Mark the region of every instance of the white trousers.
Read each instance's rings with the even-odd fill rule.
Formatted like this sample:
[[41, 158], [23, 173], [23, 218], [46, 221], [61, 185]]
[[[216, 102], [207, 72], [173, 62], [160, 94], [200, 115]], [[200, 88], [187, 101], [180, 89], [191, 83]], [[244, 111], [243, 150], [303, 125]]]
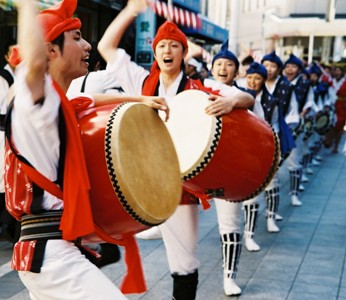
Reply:
[[187, 275], [196, 271], [200, 265], [197, 254], [198, 242], [198, 229], [199, 209], [198, 205], [179, 205], [173, 215], [161, 225], [159, 227], [161, 231], [166, 250], [168, 262], [171, 274], [182, 275]]
[[303, 142], [302, 135], [301, 133], [295, 141], [296, 145], [296, 148], [293, 149], [288, 157], [285, 161], [286, 164], [288, 169], [291, 171], [297, 170], [301, 168], [300, 159], [302, 158], [303, 152]]
[[127, 299], [103, 272], [90, 262], [85, 257], [73, 243], [63, 240], [49, 240], [46, 247], [43, 264], [40, 273], [35, 273], [23, 271], [18, 272], [20, 279], [29, 291], [31, 299], [36, 300], [93, 300], [97, 299], [108, 300], [119, 300]]
[[220, 235], [232, 233], [237, 233], [241, 234], [242, 230], [241, 228], [243, 215], [242, 210], [242, 202], [228, 202], [222, 199], [214, 198], [214, 201], [216, 209]]

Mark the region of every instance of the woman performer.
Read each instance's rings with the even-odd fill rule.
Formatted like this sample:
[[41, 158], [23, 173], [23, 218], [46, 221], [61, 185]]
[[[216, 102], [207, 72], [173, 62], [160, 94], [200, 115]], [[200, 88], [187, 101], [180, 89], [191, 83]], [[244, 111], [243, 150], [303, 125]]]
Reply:
[[[224, 279], [224, 291], [227, 296], [235, 296], [241, 294], [241, 290], [235, 281], [237, 274], [237, 269], [240, 257], [242, 246], [242, 231], [241, 227], [242, 219], [242, 202], [229, 202], [222, 199], [214, 198], [219, 228], [219, 232], [221, 241], [223, 259]], [[239, 62], [236, 56], [232, 52], [228, 50], [228, 39], [223, 44], [219, 52], [213, 57], [211, 71], [214, 80], [230, 86], [237, 86], [234, 80], [239, 69]]]
[[[255, 100], [257, 104], [261, 104], [262, 110], [254, 110], [254, 113], [259, 117], [267, 121], [272, 127], [275, 132], [279, 132], [278, 117], [278, 100], [274, 98], [268, 91], [265, 85], [265, 82], [267, 78], [267, 71], [265, 67], [257, 62], [253, 62], [247, 70], [246, 75], [247, 88], [254, 91], [256, 96]], [[245, 236], [245, 245], [248, 251], [260, 251], [260, 246], [253, 240], [256, 225], [258, 210], [259, 208], [258, 199], [262, 194], [244, 202], [245, 222], [244, 234]], [[279, 229], [275, 223], [275, 202], [267, 201], [267, 213], [268, 217], [267, 222], [268, 231], [275, 232], [279, 231]], [[278, 186], [277, 174], [276, 174], [267, 188], [269, 190], [274, 189], [276, 190]]]
[[[137, 15], [145, 10], [150, 5], [144, 0], [131, 0], [115, 19], [105, 33], [98, 46], [100, 53], [109, 64], [116, 64], [118, 71], [117, 83], [119, 82], [127, 95], [158, 95], [164, 97], [167, 102], [178, 93], [187, 89], [205, 89], [201, 82], [188, 79], [184, 73], [184, 59], [188, 50], [187, 38], [184, 34], [174, 23], [166, 21], [159, 29], [152, 43], [155, 59], [150, 72], [132, 62], [124, 50], [118, 49], [114, 56], [114, 51], [126, 29], [134, 20]], [[173, 298], [177, 300], [186, 300], [195, 299], [197, 290], [199, 261], [197, 257], [198, 230], [198, 208], [196, 198], [190, 194], [184, 193], [182, 202], [172, 216], [164, 223], [160, 227], [165, 245], [171, 274], [173, 278]], [[211, 94], [210, 98], [213, 102], [205, 108], [207, 114], [219, 116], [228, 113], [235, 107], [247, 107], [253, 103], [251, 96], [235, 88], [225, 87], [228, 97], [226, 98]], [[221, 96], [224, 91], [220, 91]]]
[[[279, 56], [276, 55], [275, 51], [272, 52], [264, 56], [261, 62], [267, 71], [267, 78], [265, 84], [267, 89], [273, 96], [277, 100], [283, 116], [287, 118], [293, 114], [298, 115], [297, 106], [294, 105], [296, 100], [290, 83], [285, 76], [281, 74], [283, 63]], [[267, 215], [267, 228], [268, 232], [277, 232], [280, 230], [274, 220], [282, 220], [282, 217], [277, 213], [280, 200], [280, 189], [277, 176], [276, 174], [271, 183], [267, 187], [265, 191], [265, 198], [267, 205], [268, 214]], [[281, 159], [286, 159], [288, 154], [288, 153]]]
[[[303, 67], [303, 63], [299, 58], [292, 54], [285, 63], [283, 71], [285, 75], [290, 82], [293, 88], [293, 92], [297, 102], [291, 102], [292, 108], [290, 114], [286, 115], [285, 119], [287, 123], [294, 132], [298, 126], [300, 118], [304, 119], [307, 115], [314, 104], [313, 101], [313, 93], [308, 80], [304, 79], [301, 74]], [[302, 166], [300, 162], [303, 152], [303, 135], [298, 133], [295, 141], [297, 147], [293, 149], [285, 162], [287, 165], [290, 175], [290, 188], [291, 202], [292, 206], [301, 206], [302, 204], [298, 196], [302, 175]], [[304, 149], [304, 153], [306, 153], [308, 149]]]
[[332, 129], [328, 133], [326, 137], [325, 143], [325, 147], [333, 147], [332, 153], [338, 153], [338, 149], [339, 145], [344, 129], [346, 118], [346, 78], [343, 66], [336, 65], [334, 69], [333, 88], [332, 87], [333, 92], [332, 103], [334, 103], [335, 112], [336, 116], [336, 122]]

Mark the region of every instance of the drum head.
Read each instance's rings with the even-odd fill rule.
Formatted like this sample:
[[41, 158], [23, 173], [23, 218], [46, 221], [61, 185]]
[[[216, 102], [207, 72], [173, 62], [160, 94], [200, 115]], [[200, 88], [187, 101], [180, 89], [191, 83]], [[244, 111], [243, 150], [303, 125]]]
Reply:
[[316, 130], [323, 129], [328, 126], [329, 122], [329, 116], [326, 114], [322, 114], [316, 119], [315, 126]]
[[154, 110], [144, 104], [134, 103], [124, 103], [113, 110], [106, 127], [105, 144], [106, 161], [110, 180], [117, 195], [125, 210], [135, 219], [141, 223], [149, 226], [162, 223], [173, 214], [181, 199], [182, 187], [178, 158], [171, 138], [163, 122]]
[[214, 134], [216, 126], [216, 118], [208, 115], [205, 112], [205, 108], [209, 102], [207, 93], [197, 90], [187, 90], [176, 95], [173, 99], [169, 100], [170, 114], [169, 120], [165, 123], [171, 135], [178, 155], [180, 165], [180, 169], [183, 177], [187, 175], [204, 161], [213, 143], [217, 143], [214, 139]]

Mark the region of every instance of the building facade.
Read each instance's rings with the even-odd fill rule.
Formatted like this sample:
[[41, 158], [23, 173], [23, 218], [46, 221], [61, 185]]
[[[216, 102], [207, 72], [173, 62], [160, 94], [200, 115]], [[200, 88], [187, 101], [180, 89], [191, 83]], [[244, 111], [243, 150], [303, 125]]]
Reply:
[[326, 62], [339, 61], [346, 58], [344, 39], [346, 24], [346, 1], [335, 0], [220, 0], [204, 0], [203, 6], [208, 17], [219, 25], [229, 29], [230, 48], [241, 57], [251, 53], [258, 59], [275, 48], [281, 57], [286, 58], [290, 53], [294, 53], [306, 61], [318, 60]]
[[[185, 14], [185, 23], [178, 24], [191, 40], [208, 48], [209, 45], [219, 44], [229, 36], [228, 30], [209, 20], [201, 11], [202, 4], [200, 0], [156, 0], [163, 5], [171, 4]], [[145, 67], [150, 67], [154, 58], [151, 53], [151, 42], [155, 34], [157, 29], [169, 16], [148, 9], [146, 15], [139, 15], [136, 21], [127, 30], [121, 42], [120, 47], [125, 48], [132, 58]], [[118, 13], [122, 10], [127, 3], [127, 0], [79, 0], [75, 16], [81, 19], [83, 26], [81, 30], [84, 38], [91, 42], [99, 40], [107, 27]], [[13, 39], [17, 39], [17, 14], [12, 0], [0, 1], [0, 54], [1, 52], [0, 66], [4, 65], [4, 46], [7, 40]], [[41, 9], [47, 8], [60, 1], [58, 0], [38, 0]], [[191, 26], [189, 22], [186, 22], [186, 18], [189, 19], [192, 14], [196, 15], [200, 21], [200, 26]]]

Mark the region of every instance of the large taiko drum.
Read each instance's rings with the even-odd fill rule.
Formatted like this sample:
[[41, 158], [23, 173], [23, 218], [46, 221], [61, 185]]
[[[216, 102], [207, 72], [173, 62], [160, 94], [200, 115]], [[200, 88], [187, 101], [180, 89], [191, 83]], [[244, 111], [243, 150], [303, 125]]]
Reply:
[[243, 201], [253, 197], [262, 192], [277, 170], [280, 157], [279, 140], [268, 123], [260, 119], [251, 112], [245, 109], [235, 109], [230, 113], [221, 117], [208, 116], [205, 112], [205, 107], [210, 103], [207, 94], [198, 90], [188, 90], [179, 94], [169, 101], [170, 117], [166, 125], [171, 135], [177, 151], [184, 186], [187, 190], [233, 201]]
[[[108, 105], [88, 109], [79, 113], [79, 123], [91, 186], [91, 204], [94, 223], [113, 239], [122, 239], [151, 227], [162, 223], [172, 215], [181, 200], [182, 186], [178, 158], [170, 135], [165, 125], [155, 111], [144, 104], [134, 103], [124, 103], [117, 105]], [[82, 239], [86, 242], [98, 242], [99, 238], [95, 234]]]

